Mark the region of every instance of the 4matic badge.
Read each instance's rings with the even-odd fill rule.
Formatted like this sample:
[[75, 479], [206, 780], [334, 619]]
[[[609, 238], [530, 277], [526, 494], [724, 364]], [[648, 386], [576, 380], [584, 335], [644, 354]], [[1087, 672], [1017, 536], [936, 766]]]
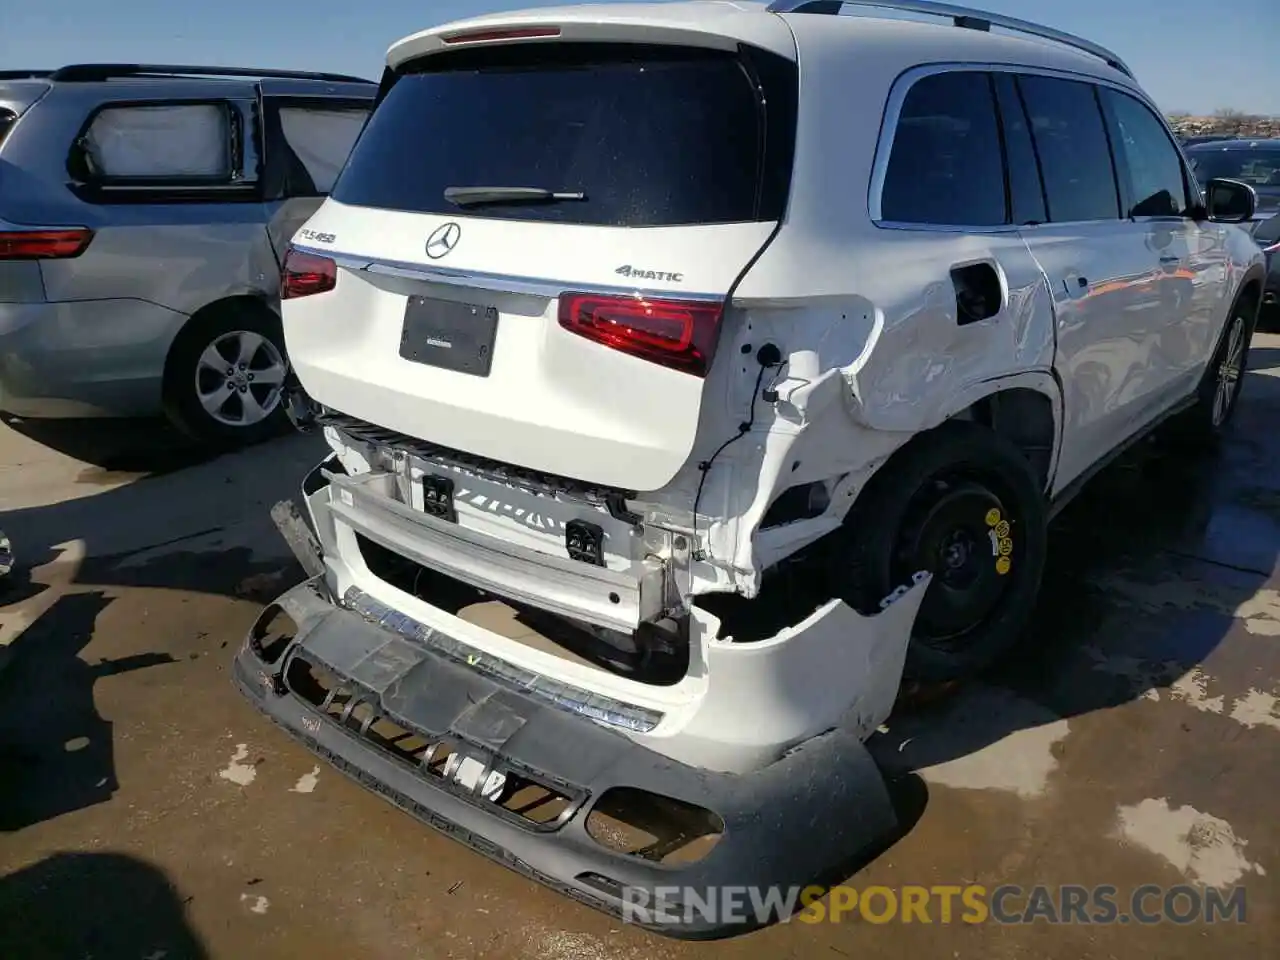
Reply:
[[630, 265], [624, 265], [616, 268], [615, 273], [621, 276], [637, 279], [669, 281], [670, 282], [683, 282], [683, 273], [647, 270], [634, 267]]

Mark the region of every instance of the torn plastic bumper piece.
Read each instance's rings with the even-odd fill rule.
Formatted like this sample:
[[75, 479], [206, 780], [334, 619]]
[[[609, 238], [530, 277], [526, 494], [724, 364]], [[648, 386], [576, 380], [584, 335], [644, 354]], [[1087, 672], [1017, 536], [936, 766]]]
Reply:
[[310, 397], [303, 388], [294, 371], [290, 369], [281, 390], [281, 401], [289, 420], [297, 431], [305, 433], [313, 430], [322, 409]]
[[[495, 674], [479, 672], [438, 645], [429, 646], [334, 602], [320, 577], [295, 587], [265, 609], [235, 661], [234, 680], [248, 698], [307, 747], [397, 806], [503, 865], [596, 908], [676, 938], [706, 939], [739, 934], [778, 917], [723, 916], [681, 903], [677, 888], [700, 898], [719, 897], [723, 888], [755, 888], [763, 898], [776, 886], [784, 893], [847, 874], [892, 837], [898, 823], [882, 776], [859, 737], [840, 727], [806, 741], [772, 764], [750, 774], [728, 774], [685, 766], [620, 733]], [[587, 822], [603, 797], [639, 791], [715, 815], [720, 836], [706, 855], [691, 862], [659, 862], [606, 846], [589, 832]], [[499, 802], [503, 783], [536, 783], [562, 798], [562, 809], [548, 821], [535, 821]], [[295, 623], [294, 631], [269, 649], [262, 639], [265, 621], [282, 611]], [[316, 671], [327, 677], [328, 689], [307, 686]]]

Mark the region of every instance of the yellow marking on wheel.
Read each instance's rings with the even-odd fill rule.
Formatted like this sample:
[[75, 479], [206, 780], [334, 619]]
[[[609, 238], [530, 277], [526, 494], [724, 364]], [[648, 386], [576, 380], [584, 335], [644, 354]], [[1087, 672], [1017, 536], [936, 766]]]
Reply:
[[999, 538], [1005, 538], [1009, 537], [1010, 531], [1010, 524], [1006, 521], [1002, 520], [994, 526], [995, 535]]
[[1003, 557], [1007, 557], [1011, 554], [1013, 547], [1012, 540], [1006, 537], [1000, 539], [998, 547], [1000, 555]]
[[996, 508], [990, 508], [985, 516], [986, 524], [990, 527], [994, 527], [1001, 522], [1002, 519], [1000, 510]]
[[996, 561], [995, 568], [997, 573], [1002, 576], [1007, 574], [1011, 568], [1011, 562], [1009, 556], [1002, 556]]

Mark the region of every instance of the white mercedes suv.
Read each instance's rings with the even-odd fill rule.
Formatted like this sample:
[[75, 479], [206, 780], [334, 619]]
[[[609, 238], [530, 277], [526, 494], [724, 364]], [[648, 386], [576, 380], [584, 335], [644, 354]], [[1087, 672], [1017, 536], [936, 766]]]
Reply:
[[[1042, 579], [1048, 518], [1113, 455], [1161, 424], [1209, 440], [1232, 418], [1263, 287], [1263, 256], [1243, 228], [1256, 200], [1247, 184], [1221, 180], [1198, 187], [1166, 123], [1119, 57], [1093, 43], [1037, 25], [940, 3], [810, 1], [587, 5], [491, 15], [425, 30], [391, 46], [377, 105], [330, 197], [293, 239], [282, 282], [284, 336], [298, 381], [291, 408], [321, 423], [333, 453], [303, 484], [315, 543], [300, 554], [315, 576], [267, 608], [236, 662], [241, 688], [297, 737], [401, 806], [500, 861], [606, 910], [652, 902], [660, 885], [802, 884], [870, 850], [894, 828], [893, 807], [863, 741], [885, 720], [902, 686], [971, 677], [1011, 646], [1025, 626]], [[680, 900], [644, 915], [652, 927], [689, 936], [721, 933], [723, 925]]]

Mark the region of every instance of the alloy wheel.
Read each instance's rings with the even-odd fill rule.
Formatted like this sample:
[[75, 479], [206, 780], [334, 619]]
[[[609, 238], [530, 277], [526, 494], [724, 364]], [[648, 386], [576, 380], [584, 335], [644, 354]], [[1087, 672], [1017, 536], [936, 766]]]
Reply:
[[206, 347], [199, 357], [195, 374], [195, 385], [198, 402], [212, 419], [225, 426], [240, 428], [253, 426], [270, 417], [281, 402], [281, 390], [287, 371], [287, 364], [279, 349], [271, 340], [254, 331], [238, 330], [222, 334]]

